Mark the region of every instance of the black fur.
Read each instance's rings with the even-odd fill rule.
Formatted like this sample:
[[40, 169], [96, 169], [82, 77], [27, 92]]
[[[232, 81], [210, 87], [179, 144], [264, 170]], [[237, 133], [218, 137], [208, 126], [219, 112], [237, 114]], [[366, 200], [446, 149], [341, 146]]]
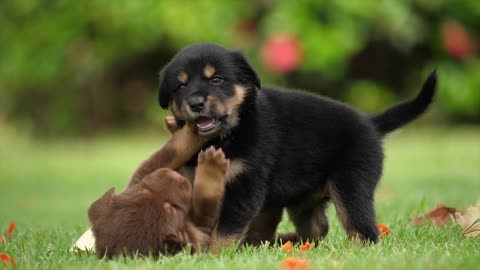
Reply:
[[[214, 96], [222, 103], [235, 95], [233, 89], [236, 84], [245, 87], [246, 95], [238, 111], [239, 121], [233, 125], [224, 124], [216, 131], [217, 137], [212, 143], [222, 148], [229, 160], [241, 160], [247, 169], [228, 184], [218, 231], [223, 235], [240, 234], [253, 218], [263, 210], [302, 204], [302, 198], [325, 189], [328, 182], [336, 196], [337, 202], [346, 216], [345, 229], [357, 232], [366, 239], [376, 241], [378, 236], [374, 208], [374, 191], [382, 174], [383, 160], [382, 139], [383, 135], [414, 119], [426, 110], [434, 95], [436, 84], [436, 73], [432, 73], [415, 99], [395, 106], [378, 115], [368, 116], [353, 109], [347, 105], [325, 98], [299, 91], [285, 91], [261, 86], [257, 74], [240, 53], [214, 44], [204, 43], [190, 46], [180, 52], [165, 68], [159, 95], [160, 105], [165, 108], [174, 101], [179, 108], [184, 99], [194, 95]], [[212, 64], [225, 81], [219, 86], [213, 86], [201, 78], [201, 68], [206, 64]], [[188, 84], [179, 89], [176, 77], [180, 70], [187, 71], [192, 77]], [[175, 115], [178, 121], [195, 121], [194, 116]], [[220, 120], [229, 118], [224, 115], [212, 115]], [[321, 198], [319, 207], [325, 208], [325, 198]]]
[[396, 105], [379, 114], [372, 117], [372, 120], [379, 132], [385, 134], [411, 121], [424, 112], [432, 101], [435, 94], [437, 80], [436, 71], [435, 69], [425, 82], [419, 95], [413, 99]]

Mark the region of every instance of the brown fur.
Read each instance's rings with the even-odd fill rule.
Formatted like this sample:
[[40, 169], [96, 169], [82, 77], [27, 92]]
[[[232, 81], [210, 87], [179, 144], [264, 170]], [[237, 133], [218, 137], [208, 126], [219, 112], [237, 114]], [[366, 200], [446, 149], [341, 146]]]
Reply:
[[[145, 176], [160, 168], [168, 168], [176, 170], [182, 166], [186, 162], [207, 143], [208, 139], [207, 137], [203, 137], [196, 135], [195, 126], [185, 125], [183, 128], [174, 133], [171, 139], [159, 150], [153, 154], [139, 166], [133, 174], [130, 181], [129, 185], [137, 184]], [[171, 128], [167, 122], [167, 127]]]
[[179, 79], [177, 80], [183, 84], [189, 83], [188, 82], [189, 78], [187, 73], [185, 71], [181, 71], [178, 75], [177, 79]]
[[275, 234], [278, 224], [281, 220], [283, 211], [283, 208], [275, 208], [262, 212], [256, 216], [250, 224], [246, 239], [245, 240], [246, 243], [257, 246], [264, 242], [274, 243], [275, 238]]
[[240, 243], [243, 239], [245, 239], [246, 232], [239, 233], [230, 235], [227, 236], [218, 234], [217, 230], [214, 230], [211, 236], [209, 249], [214, 253], [217, 253], [220, 249], [225, 248], [229, 248], [236, 243]]
[[245, 98], [246, 93], [246, 89], [243, 86], [239, 85], [234, 85], [234, 91], [235, 95], [224, 103], [224, 105], [226, 109], [226, 113], [230, 116], [228, 120], [228, 124], [232, 126], [236, 126], [240, 120], [239, 115], [239, 109]]
[[325, 188], [320, 191], [307, 196], [295, 206], [288, 206], [287, 211], [290, 219], [295, 226], [296, 232], [283, 233], [275, 234], [278, 224], [281, 220], [283, 208], [273, 208], [262, 212], [254, 218], [250, 224], [248, 233], [245, 242], [249, 244], [256, 245], [267, 242], [272, 244], [276, 242], [280, 243], [284, 243], [288, 241], [295, 242], [302, 240], [316, 241], [324, 238], [328, 231], [328, 221], [325, 212], [326, 204], [329, 198], [329, 189]]
[[182, 143], [180, 139], [190, 141], [196, 139], [190, 129], [185, 127], [175, 133], [170, 141], [141, 165], [134, 174], [128, 188], [122, 193], [115, 196], [113, 187], [92, 204], [88, 212], [96, 242], [97, 256], [110, 258], [120, 255], [145, 255], [174, 254], [183, 249], [188, 245], [192, 245], [192, 252], [207, 249], [209, 245], [210, 239], [218, 220], [224, 191], [225, 176], [229, 163], [222, 151], [210, 148], [200, 153], [193, 191], [189, 180], [171, 169], [158, 167], [178, 167], [195, 153], [200, 144], [194, 143]]
[[291, 220], [294, 224], [298, 235], [302, 239], [311, 241], [320, 240], [324, 238], [328, 232], [329, 227], [327, 217], [325, 213], [330, 196], [328, 187], [316, 192], [304, 197], [302, 201], [295, 205], [287, 207], [288, 214]]
[[355, 239], [365, 240], [366, 239], [364, 235], [363, 235], [351, 225], [351, 223], [347, 214], [347, 210], [344, 203], [338, 193], [338, 192], [333, 185], [329, 184], [328, 185], [328, 190], [332, 201], [335, 207], [337, 215], [341, 224], [347, 232], [348, 237], [352, 240]]
[[247, 168], [244, 162], [239, 159], [234, 159], [230, 161], [230, 165], [225, 177], [227, 182], [233, 181], [235, 178], [237, 176], [243, 173], [247, 170]]
[[204, 76], [206, 79], [210, 79], [214, 74], [215, 76], [215, 69], [212, 65], [208, 64], [204, 67], [203, 73], [204, 71]]

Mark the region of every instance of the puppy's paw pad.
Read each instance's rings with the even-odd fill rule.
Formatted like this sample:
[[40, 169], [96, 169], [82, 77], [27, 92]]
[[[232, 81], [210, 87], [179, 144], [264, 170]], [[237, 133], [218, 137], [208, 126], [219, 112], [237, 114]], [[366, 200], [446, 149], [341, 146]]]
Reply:
[[201, 152], [200, 153], [198, 159], [198, 165], [201, 166], [212, 166], [217, 168], [225, 172], [228, 169], [229, 165], [229, 160], [225, 158], [225, 156], [224, 152], [220, 149], [215, 149], [213, 146]]

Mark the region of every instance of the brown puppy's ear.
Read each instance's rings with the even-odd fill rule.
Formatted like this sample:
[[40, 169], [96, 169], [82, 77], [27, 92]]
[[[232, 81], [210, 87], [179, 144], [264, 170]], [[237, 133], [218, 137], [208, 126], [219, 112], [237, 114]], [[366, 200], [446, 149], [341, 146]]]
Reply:
[[252, 84], [258, 89], [262, 88], [261, 87], [261, 83], [259, 78], [257, 74], [253, 68], [246, 59], [243, 54], [239, 51], [232, 51], [231, 55], [232, 55], [234, 61], [236, 66], [239, 68], [239, 72], [237, 73], [238, 79], [243, 83]]
[[112, 204], [115, 194], [115, 189], [111, 188], [101, 197], [92, 204], [88, 210], [88, 214], [90, 221], [93, 225], [99, 218], [105, 214]]
[[160, 73], [160, 84], [158, 96], [158, 101], [162, 109], [168, 109], [171, 98], [171, 93], [170, 89], [168, 89], [166, 77], [166, 70], [168, 66], [166, 66]]
[[[164, 241], [165, 250], [165, 254], [169, 254], [173, 255], [178, 253], [185, 249], [188, 245], [188, 243], [187, 242], [176, 235], [168, 235]], [[194, 249], [192, 245], [192, 253], [194, 253]]]

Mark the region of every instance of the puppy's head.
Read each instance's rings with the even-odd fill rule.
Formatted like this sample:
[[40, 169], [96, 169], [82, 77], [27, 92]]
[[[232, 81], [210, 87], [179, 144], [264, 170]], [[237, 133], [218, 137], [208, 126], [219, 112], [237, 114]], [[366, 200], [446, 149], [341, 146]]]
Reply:
[[169, 64], [163, 69], [159, 93], [159, 102], [162, 108], [166, 109], [170, 106], [174, 116], [180, 125], [186, 122], [195, 123], [200, 135], [226, 134], [233, 128], [238, 125], [241, 109], [245, 102], [253, 102], [252, 97], [256, 96], [256, 91], [261, 87], [259, 78], [254, 70], [242, 54], [238, 51], [227, 49], [219, 45], [208, 43], [198, 43], [185, 48], [177, 54]]
[[142, 179], [140, 183], [129, 187], [121, 194], [115, 195], [113, 187], [91, 205], [88, 211], [89, 218], [92, 224], [92, 230], [96, 239], [96, 251], [98, 256], [110, 258], [120, 255], [149, 255], [158, 256], [159, 254], [176, 253], [188, 244], [183, 237], [185, 223], [191, 204], [191, 184], [187, 179], [176, 172], [168, 169], [160, 169]]

